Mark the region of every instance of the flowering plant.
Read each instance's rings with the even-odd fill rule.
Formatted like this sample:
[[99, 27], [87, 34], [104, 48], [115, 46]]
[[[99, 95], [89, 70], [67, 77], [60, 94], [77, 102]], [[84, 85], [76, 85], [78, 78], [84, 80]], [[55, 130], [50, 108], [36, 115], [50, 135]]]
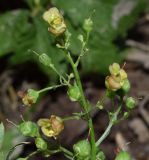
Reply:
[[[125, 72], [124, 67], [121, 68], [119, 64], [115, 63], [109, 66], [110, 75], [106, 77], [105, 82], [106, 88], [106, 96], [114, 102], [114, 99], [117, 98], [119, 104], [115, 104], [111, 107], [117, 108], [113, 112], [109, 112], [109, 124], [103, 134], [97, 140], [95, 139], [94, 128], [91, 116], [91, 112], [93, 111], [93, 107], [85, 96], [84, 93], [78, 70], [78, 66], [80, 62], [81, 57], [85, 55], [88, 50], [87, 45], [89, 38], [90, 33], [93, 27], [93, 23], [91, 17], [87, 18], [84, 22], [83, 28], [85, 35], [81, 34], [78, 37], [82, 47], [79, 55], [76, 61], [73, 60], [69, 49], [70, 44], [71, 34], [69, 31], [62, 15], [58, 9], [54, 7], [50, 9], [44, 13], [43, 18], [49, 25], [48, 31], [54, 35], [59, 40], [55, 47], [62, 50], [68, 62], [72, 68], [72, 72], [65, 75], [67, 76], [61, 74], [57, 69], [51, 59], [48, 55], [44, 53], [40, 54], [33, 51], [38, 57], [40, 62], [44, 65], [50, 68], [58, 74], [60, 80], [58, 85], [50, 86], [46, 88], [39, 90], [29, 89], [26, 93], [22, 98], [24, 105], [29, 107], [36, 103], [41, 93], [64, 86], [67, 88], [67, 95], [71, 101], [79, 102], [81, 107], [82, 111], [81, 113], [76, 113], [72, 116], [63, 118], [56, 115], [52, 115], [48, 118], [43, 118], [39, 119], [37, 123], [29, 121], [24, 121], [20, 123], [17, 127], [21, 134], [28, 137], [32, 137], [34, 139], [37, 150], [24, 158], [19, 158], [16, 160], [27, 160], [34, 155], [38, 153], [42, 153], [44, 157], [49, 157], [54, 154], [61, 152], [69, 159], [74, 160], [105, 160], [106, 158], [104, 153], [100, 148], [101, 143], [104, 141], [109, 134], [112, 127], [121, 120], [127, 118], [134, 107], [135, 107], [136, 103], [135, 99], [127, 96], [130, 89], [130, 83], [128, 79], [127, 73]], [[91, 138], [81, 140], [73, 145], [73, 152], [67, 149], [60, 145], [53, 149], [48, 142], [45, 137], [57, 139], [60, 134], [65, 128], [65, 120], [77, 119], [78, 120], [83, 119], [88, 124], [89, 136]], [[131, 157], [126, 151], [122, 151], [117, 155], [115, 160], [131, 160]], [[104, 105], [103, 101], [98, 100], [96, 107], [99, 109], [104, 109]], [[122, 110], [124, 103], [127, 111]], [[9, 153], [6, 160], [9, 160]], [[15, 146], [13, 149], [17, 148]]]

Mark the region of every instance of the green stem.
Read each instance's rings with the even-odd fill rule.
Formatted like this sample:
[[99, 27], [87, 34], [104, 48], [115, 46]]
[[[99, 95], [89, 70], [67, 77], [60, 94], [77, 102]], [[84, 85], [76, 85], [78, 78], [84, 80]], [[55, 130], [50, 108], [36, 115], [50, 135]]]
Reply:
[[75, 64], [76, 64], [77, 67], [79, 63], [82, 56], [84, 55], [85, 51], [84, 50], [88, 42], [89, 36], [90, 33], [88, 31], [87, 33], [85, 42], [82, 42], [81, 52]]
[[62, 119], [63, 121], [74, 120], [79, 120], [81, 118], [78, 116], [70, 116], [72, 117], [67, 117]]
[[33, 152], [26, 157], [26, 159], [28, 159], [42, 151], [38, 150], [37, 150]]
[[113, 125], [113, 121], [112, 123], [111, 120], [108, 126], [105, 131], [96, 143], [96, 146], [99, 146], [103, 141], [109, 134]]
[[64, 82], [69, 85], [67, 81], [61, 74], [54, 66], [55, 65], [50, 65], [51, 69], [53, 69], [53, 71], [55, 71], [58, 76], [63, 79]]
[[96, 146], [98, 146], [106, 139], [109, 134], [111, 130], [111, 129], [115, 123], [116, 120], [117, 122], [117, 117], [121, 110], [121, 105], [120, 105], [117, 110], [112, 117], [110, 121], [108, 126], [102, 135], [98, 140], [96, 143]]
[[[86, 118], [87, 118], [90, 131], [91, 135], [91, 139], [92, 153], [91, 151], [92, 160], [96, 160], [96, 148], [95, 141], [94, 130], [92, 120], [90, 117], [89, 112], [88, 114], [89, 108], [88, 103], [85, 97], [82, 86], [79, 74], [77, 68], [76, 64], [74, 64], [72, 57], [71, 58], [70, 53], [66, 54], [68, 53], [65, 53], [66, 57], [70, 63], [72, 67], [75, 77], [76, 82], [79, 88], [81, 95], [81, 101], [84, 109], [86, 113]], [[67, 49], [66, 51], [68, 52]]]
[[60, 145], [59, 149], [68, 156], [66, 157], [69, 157], [69, 159], [72, 159], [73, 155], [74, 156], [72, 152], [71, 152], [67, 149], [61, 146]]
[[38, 91], [39, 94], [43, 92], [47, 91], [58, 88], [64, 86], [64, 84], [59, 84], [61, 85], [58, 85], [47, 87]]

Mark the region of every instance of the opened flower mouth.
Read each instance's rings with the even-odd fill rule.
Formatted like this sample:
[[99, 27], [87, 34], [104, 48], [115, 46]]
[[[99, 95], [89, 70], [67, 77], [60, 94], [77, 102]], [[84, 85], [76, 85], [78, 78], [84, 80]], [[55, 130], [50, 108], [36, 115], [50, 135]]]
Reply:
[[53, 137], [55, 138], [61, 133], [64, 128], [64, 124], [61, 118], [57, 116], [53, 115], [51, 115], [50, 119], [46, 118], [42, 118], [38, 120], [38, 124], [41, 128], [41, 130], [45, 136], [49, 137]]
[[64, 21], [64, 19], [60, 12], [59, 11], [56, 7], [52, 7], [54, 8], [51, 8], [43, 14], [43, 19], [51, 26], [48, 28], [49, 32], [50, 32], [57, 36], [58, 36], [64, 33], [66, 29], [66, 25]]

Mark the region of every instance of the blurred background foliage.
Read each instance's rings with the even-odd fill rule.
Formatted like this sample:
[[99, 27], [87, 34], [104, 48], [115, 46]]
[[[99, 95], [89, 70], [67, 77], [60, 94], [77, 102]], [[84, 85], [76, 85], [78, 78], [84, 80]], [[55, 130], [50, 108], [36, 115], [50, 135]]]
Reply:
[[[125, 55], [124, 39], [126, 38], [128, 30], [134, 25], [137, 19], [140, 15], [145, 9], [147, 5], [145, 0], [79, 0], [79, 4], [74, 0], [23, 0], [27, 5], [25, 8], [5, 11], [5, 12], [0, 14], [0, 56], [1, 58], [8, 55], [9, 59], [9, 65], [14, 66], [22, 64], [26, 62], [35, 62], [41, 69], [45, 73], [49, 76], [51, 80], [56, 80], [56, 75], [52, 71], [45, 67], [40, 64], [37, 57], [31, 52], [29, 52], [29, 49], [34, 50], [39, 53], [47, 53], [52, 59], [57, 68], [62, 72], [68, 71], [68, 67], [64, 60], [63, 56], [60, 52], [55, 46], [55, 38], [49, 33], [47, 29], [48, 25], [43, 21], [42, 17], [42, 13], [51, 6], [55, 6], [61, 10], [64, 15], [68, 27], [72, 34], [71, 40], [72, 42], [70, 47], [75, 59], [75, 57], [79, 54], [80, 43], [77, 38], [78, 34], [83, 33], [82, 26], [84, 19], [89, 17], [93, 13], [92, 18], [94, 23], [94, 27], [90, 37], [89, 44], [89, 52], [82, 58], [80, 70], [83, 73], [98, 73], [105, 74], [109, 65], [114, 62], [121, 62]], [[125, 4], [125, 10], [122, 9]], [[126, 9], [128, 4], [128, 9]], [[95, 13], [92, 12], [95, 10]]]

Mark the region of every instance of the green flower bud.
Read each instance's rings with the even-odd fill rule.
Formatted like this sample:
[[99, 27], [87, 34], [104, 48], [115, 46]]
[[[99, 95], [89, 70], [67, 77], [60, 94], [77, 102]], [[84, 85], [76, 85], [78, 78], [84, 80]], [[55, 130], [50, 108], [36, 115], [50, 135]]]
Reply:
[[39, 132], [38, 127], [36, 124], [36, 123], [29, 121], [25, 122], [22, 122], [19, 126], [19, 130], [24, 136], [37, 137], [39, 136]]
[[85, 160], [83, 159], [88, 160], [90, 159], [91, 148], [90, 143], [86, 140], [82, 140], [73, 145], [73, 149], [76, 156], [79, 160]]
[[52, 63], [51, 59], [47, 54], [43, 53], [40, 55], [39, 56], [39, 60], [42, 64], [46, 66], [50, 66]]
[[41, 150], [46, 150], [47, 148], [47, 143], [41, 138], [36, 138], [35, 143], [37, 148]]
[[123, 83], [122, 89], [124, 93], [128, 93], [130, 89], [131, 85], [130, 87], [130, 83], [128, 79], [124, 80], [124, 85]]
[[92, 22], [91, 18], [87, 18], [89, 19], [85, 19], [83, 26], [83, 28], [86, 32], [90, 32], [92, 30], [93, 26], [93, 20]]
[[122, 152], [118, 153], [115, 160], [132, 160], [131, 156], [127, 153], [129, 152], [124, 151], [120, 151]]
[[105, 156], [104, 152], [103, 152], [99, 150], [96, 155], [96, 160], [105, 160]]
[[125, 112], [123, 116], [126, 120], [129, 116], [131, 114], [129, 112]]
[[84, 42], [84, 38], [82, 34], [79, 34], [78, 37], [78, 41], [79, 39], [82, 44]]
[[69, 87], [68, 91], [67, 92], [68, 95], [71, 101], [78, 101], [80, 99], [81, 95], [80, 91], [77, 85], [76, 84], [74, 85]]
[[134, 98], [133, 97], [129, 97], [127, 98], [125, 104], [126, 102], [126, 107], [129, 109], [131, 109], [135, 108], [136, 102]]

